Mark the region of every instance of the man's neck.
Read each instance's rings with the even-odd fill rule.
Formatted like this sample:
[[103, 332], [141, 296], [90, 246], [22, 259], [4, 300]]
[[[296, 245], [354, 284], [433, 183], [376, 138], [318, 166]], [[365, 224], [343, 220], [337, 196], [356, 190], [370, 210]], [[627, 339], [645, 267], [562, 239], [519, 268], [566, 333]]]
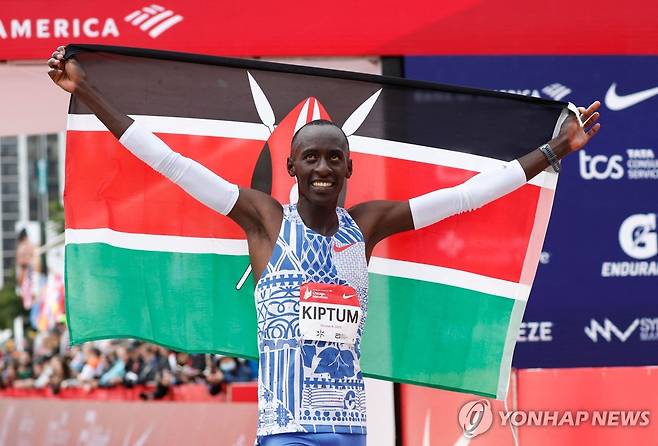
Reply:
[[301, 218], [305, 225], [314, 231], [322, 235], [331, 236], [337, 232], [338, 228], [338, 220], [336, 212], [337, 203], [329, 204], [320, 204], [311, 202], [301, 195], [297, 204], [297, 210]]

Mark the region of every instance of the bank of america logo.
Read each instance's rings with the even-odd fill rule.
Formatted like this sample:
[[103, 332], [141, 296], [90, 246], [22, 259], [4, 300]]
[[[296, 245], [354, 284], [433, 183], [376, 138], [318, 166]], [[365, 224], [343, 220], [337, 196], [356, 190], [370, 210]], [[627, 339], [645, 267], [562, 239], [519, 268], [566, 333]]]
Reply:
[[550, 97], [555, 100], [559, 101], [560, 100], [572, 92], [572, 90], [566, 86], [558, 83], [554, 83], [547, 86], [542, 89], [542, 93]]
[[183, 20], [183, 17], [159, 5], [153, 4], [134, 11], [126, 16], [124, 20], [137, 27], [143, 31], [148, 32], [149, 37], [156, 38], [167, 30]]

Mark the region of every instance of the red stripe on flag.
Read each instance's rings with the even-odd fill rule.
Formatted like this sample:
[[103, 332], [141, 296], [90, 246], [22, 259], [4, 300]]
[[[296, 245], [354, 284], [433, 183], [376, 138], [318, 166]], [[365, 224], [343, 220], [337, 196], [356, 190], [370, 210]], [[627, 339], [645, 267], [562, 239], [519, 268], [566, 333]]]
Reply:
[[[411, 231], [393, 236], [381, 242], [373, 251], [374, 256], [431, 264], [472, 272], [515, 282], [519, 281], [528, 243], [530, 238], [541, 187], [527, 184], [520, 189], [477, 210], [448, 218], [436, 224], [418, 231]], [[382, 199], [405, 200], [441, 188], [459, 185], [477, 173], [471, 171], [358, 153], [352, 153], [354, 174], [348, 182], [348, 189], [346, 207], [369, 200]]]
[[307, 110], [306, 122], [309, 122], [313, 120], [312, 118], [314, 107], [315, 101], [316, 103], [315, 98], [310, 98], [309, 101], [309, 106]]
[[[67, 136], [66, 183], [65, 194], [66, 224], [68, 228], [86, 229], [107, 227], [121, 232], [240, 239], [245, 237], [241, 228], [231, 220], [222, 216], [195, 200], [173, 183], [153, 170], [123, 147], [109, 132], [94, 132], [68, 131]], [[200, 162], [226, 179], [243, 187], [250, 187], [254, 167], [264, 143], [260, 141], [187, 135], [161, 134], [160, 137], [176, 151]]]
[[[108, 132], [88, 132], [68, 131], [65, 201], [67, 227], [76, 229], [108, 227], [122, 232], [240, 239], [245, 235], [236, 224], [202, 205], [128, 152]], [[533, 224], [540, 188], [532, 185], [526, 186], [474, 212], [452, 217], [425, 229], [396, 235], [380, 243], [375, 250], [374, 255], [388, 258], [443, 266], [512, 281], [519, 279]], [[346, 207], [372, 199], [404, 200], [436, 189], [460, 184], [476, 173], [471, 171], [352, 152], [355, 173], [348, 182]], [[183, 135], [165, 134], [159, 136], [175, 150], [198, 161], [225, 178], [243, 187], [249, 187], [254, 167], [264, 143], [259, 141]]]

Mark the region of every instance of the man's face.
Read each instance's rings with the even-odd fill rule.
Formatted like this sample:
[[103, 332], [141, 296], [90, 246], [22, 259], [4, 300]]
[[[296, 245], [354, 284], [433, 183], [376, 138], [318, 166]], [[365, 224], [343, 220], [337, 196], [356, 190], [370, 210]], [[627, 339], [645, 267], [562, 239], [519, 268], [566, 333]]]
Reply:
[[333, 125], [313, 125], [303, 128], [298, 134], [287, 164], [289, 175], [297, 177], [299, 195], [314, 203], [323, 204], [335, 204], [347, 178], [352, 175], [352, 163], [349, 157], [349, 150], [343, 133]]

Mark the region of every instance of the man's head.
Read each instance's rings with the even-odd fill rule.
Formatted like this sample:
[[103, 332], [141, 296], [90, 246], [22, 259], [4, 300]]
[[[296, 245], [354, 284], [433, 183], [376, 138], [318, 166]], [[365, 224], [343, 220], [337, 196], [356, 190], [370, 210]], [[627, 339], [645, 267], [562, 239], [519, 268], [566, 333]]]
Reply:
[[304, 197], [312, 202], [325, 204], [336, 203], [346, 180], [352, 173], [352, 162], [349, 156], [349, 146], [347, 138], [341, 128], [329, 120], [316, 120], [308, 123], [298, 130], [293, 137], [291, 147], [291, 154], [287, 161], [288, 174], [297, 178], [300, 198]]

